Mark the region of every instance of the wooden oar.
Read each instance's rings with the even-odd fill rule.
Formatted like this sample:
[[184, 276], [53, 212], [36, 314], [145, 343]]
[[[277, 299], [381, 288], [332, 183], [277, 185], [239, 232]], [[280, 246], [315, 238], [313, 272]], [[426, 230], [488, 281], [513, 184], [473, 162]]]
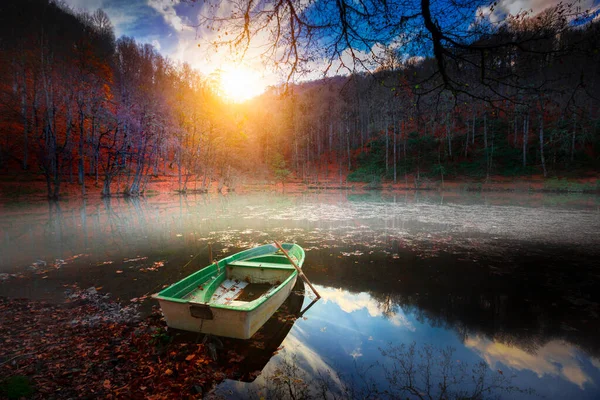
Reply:
[[286, 250], [282, 247], [280, 243], [276, 241], [274, 241], [274, 243], [283, 253], [291, 263], [296, 269], [298, 272], [301, 278], [307, 283], [318, 299], [322, 297], [320, 295], [317, 291], [306, 276], [298, 266], [294, 260], [290, 257]]

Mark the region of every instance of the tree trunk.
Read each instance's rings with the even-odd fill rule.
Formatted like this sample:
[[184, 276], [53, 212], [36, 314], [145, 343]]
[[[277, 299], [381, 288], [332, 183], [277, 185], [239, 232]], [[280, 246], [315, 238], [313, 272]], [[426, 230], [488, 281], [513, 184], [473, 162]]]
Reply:
[[181, 152], [182, 151], [181, 146], [180, 146], [177, 153], [177, 157], [178, 175], [178, 190], [181, 194], [183, 192], [182, 183], [182, 171]]
[[465, 147], [464, 154], [466, 158], [468, 155], [469, 134], [469, 127], [470, 129], [468, 118], [467, 120], [467, 125], [465, 141]]
[[387, 118], [387, 116], [384, 121], [385, 121], [384, 129], [385, 131], [385, 163], [386, 177], [389, 170], [389, 122]]
[[490, 152], [489, 161], [487, 169], [487, 178], [485, 179], [489, 179], [489, 174], [492, 169], [493, 165], [493, 161], [495, 136], [495, 132], [496, 131], [492, 130], [491, 141], [491, 148]]
[[523, 129], [523, 137], [522, 158], [522, 162], [523, 168], [525, 168], [527, 163], [527, 151], [528, 139], [529, 121], [529, 117], [527, 114], [524, 118]]
[[452, 135], [449, 122], [450, 122], [448, 117], [446, 125], [446, 133], [448, 144], [448, 152], [449, 158], [452, 158]]
[[476, 121], [475, 114], [473, 114], [473, 118], [472, 135], [472, 143], [474, 146], [475, 142], [475, 137]]
[[104, 180], [103, 187], [101, 194], [102, 197], [110, 197], [111, 195], [111, 188], [112, 176], [106, 175]]
[[85, 128], [84, 130], [85, 116], [81, 105], [80, 107], [79, 114], [80, 133], [79, 142], [79, 166], [78, 175], [79, 183], [81, 184], [82, 196], [86, 196], [85, 185], [84, 157]]
[[338, 160], [339, 180], [340, 189], [343, 183], [342, 164], [343, 145], [342, 140], [342, 132], [341, 121], [338, 125]]
[[515, 113], [514, 122], [514, 132], [513, 143], [513, 147], [515, 147], [517, 146], [517, 142], [518, 122], [517, 116]]
[[21, 93], [21, 108], [23, 127], [23, 142], [24, 146], [23, 155], [23, 161], [22, 168], [27, 171], [28, 167], [28, 132], [29, 132], [27, 100], [27, 80], [25, 68], [23, 66], [23, 83]]
[[392, 117], [392, 123], [393, 145], [393, 178], [394, 184], [397, 183], [397, 139], [396, 126], [396, 122], [393, 114]]
[[542, 111], [539, 118], [540, 128], [539, 133], [540, 149], [540, 153], [543, 172], [544, 177], [548, 176], [547, 175], [545, 160], [544, 149], [544, 128], [543, 113]]
[[348, 119], [346, 122], [346, 137], [347, 147], [348, 167], [348, 173], [351, 169], [351, 158], [350, 139], [350, 131], [348, 123]]
[[575, 117], [574, 118], [573, 128], [571, 142], [570, 161], [573, 162], [574, 160], [575, 143], [576, 129], [576, 123], [577, 121]]
[[488, 112], [484, 113], [484, 148], [486, 164], [486, 181], [489, 177], [489, 155], [488, 148], [487, 127], [487, 113]]

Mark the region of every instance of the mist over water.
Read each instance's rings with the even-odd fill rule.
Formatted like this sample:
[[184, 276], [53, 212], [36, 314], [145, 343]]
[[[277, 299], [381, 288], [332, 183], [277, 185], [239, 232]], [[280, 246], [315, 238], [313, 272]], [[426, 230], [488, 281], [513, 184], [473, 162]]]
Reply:
[[[271, 377], [292, 359], [306, 379], [328, 370], [330, 390], [341, 390], [366, 365], [392, 365], [381, 349], [414, 343], [417, 351], [431, 348], [437, 360], [448, 346], [453, 347], [452, 365], [485, 363], [490, 372], [511, 377], [513, 384], [551, 398], [596, 398], [600, 396], [600, 342], [596, 335], [600, 326], [600, 199], [593, 196], [430, 193], [385, 194], [377, 193], [328, 192], [303, 194], [251, 194], [220, 196], [160, 196], [143, 199], [119, 199], [3, 206], [0, 216], [0, 296], [25, 297], [61, 302], [65, 288], [76, 283], [81, 288], [95, 286], [124, 302], [136, 301], [208, 264], [210, 242], [216, 258], [274, 240], [299, 243], [306, 251], [304, 270], [324, 297], [295, 322], [280, 345], [284, 347], [268, 362], [254, 383], [227, 381], [215, 391], [222, 397], [251, 396], [267, 389]], [[389, 384], [380, 373], [374, 380], [381, 388]], [[513, 393], [504, 397], [535, 398], [526, 393]], [[142, 300], [142, 309], [149, 309], [152, 299]]]

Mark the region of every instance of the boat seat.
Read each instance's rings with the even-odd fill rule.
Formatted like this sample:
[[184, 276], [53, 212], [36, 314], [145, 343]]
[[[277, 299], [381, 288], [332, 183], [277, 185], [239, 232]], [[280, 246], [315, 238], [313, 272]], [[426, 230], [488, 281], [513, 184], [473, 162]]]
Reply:
[[254, 261], [235, 261], [227, 265], [229, 266], [252, 267], [270, 268], [283, 269], [295, 269], [291, 264], [277, 263], [273, 263]]

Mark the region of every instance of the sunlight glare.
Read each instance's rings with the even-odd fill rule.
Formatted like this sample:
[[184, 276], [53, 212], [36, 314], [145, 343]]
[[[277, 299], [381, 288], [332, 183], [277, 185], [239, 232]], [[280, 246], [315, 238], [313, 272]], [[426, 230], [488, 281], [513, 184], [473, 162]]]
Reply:
[[243, 66], [236, 66], [234, 67], [225, 67], [220, 72], [220, 90], [224, 98], [230, 101], [237, 102], [242, 102], [250, 99], [263, 93], [265, 89], [265, 84], [259, 72], [255, 71]]

